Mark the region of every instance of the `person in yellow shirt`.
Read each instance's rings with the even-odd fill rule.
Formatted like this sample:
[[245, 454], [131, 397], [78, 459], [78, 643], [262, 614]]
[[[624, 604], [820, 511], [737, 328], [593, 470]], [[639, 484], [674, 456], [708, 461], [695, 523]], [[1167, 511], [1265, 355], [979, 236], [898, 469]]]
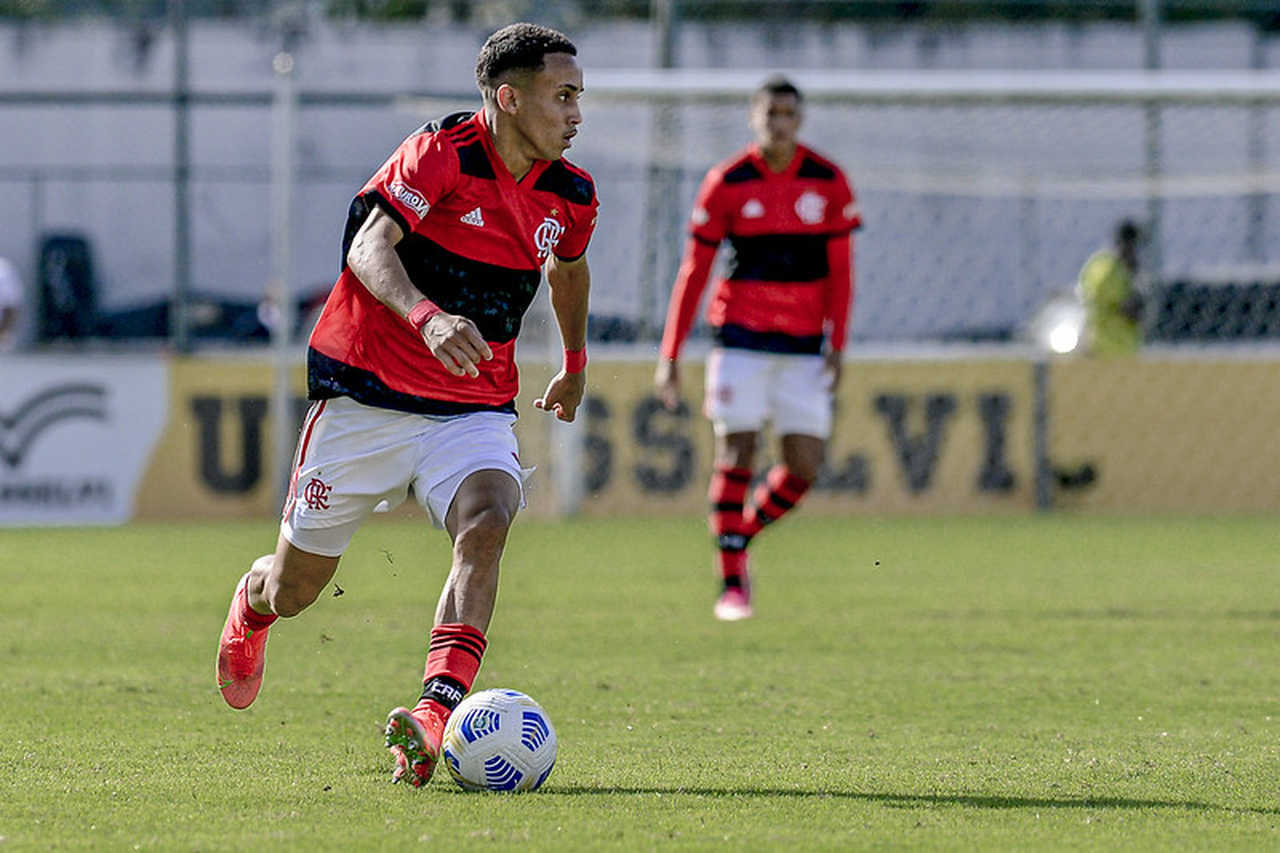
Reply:
[[1120, 356], [1135, 353], [1141, 344], [1141, 321], [1143, 298], [1136, 284], [1138, 265], [1138, 245], [1142, 236], [1139, 227], [1131, 220], [1126, 219], [1117, 224], [1113, 246], [1095, 252], [1085, 263], [1078, 277], [1078, 291], [1086, 313], [1084, 342], [1087, 353], [1100, 356]]

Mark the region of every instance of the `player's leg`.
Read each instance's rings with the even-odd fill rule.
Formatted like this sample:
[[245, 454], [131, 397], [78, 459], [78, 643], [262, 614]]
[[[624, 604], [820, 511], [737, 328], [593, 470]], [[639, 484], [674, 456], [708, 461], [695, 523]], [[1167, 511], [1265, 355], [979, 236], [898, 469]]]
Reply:
[[366, 407], [344, 398], [314, 403], [304, 420], [294, 466], [294, 473], [275, 552], [259, 558], [238, 583], [219, 645], [216, 676], [224, 698], [234, 708], [245, 708], [254, 701], [261, 686], [269, 627], [280, 616], [293, 617], [312, 604], [334, 576], [340, 557], [359, 526], [380, 500], [392, 504], [405, 499], [420, 418]]
[[716, 544], [716, 563], [723, 587], [714, 611], [717, 618], [730, 621], [752, 616], [747, 552], [750, 536], [743, 512], [753, 472], [757, 436], [765, 421], [767, 401], [765, 389], [769, 362], [766, 354], [742, 350], [717, 348], [707, 357], [704, 410], [712, 422], [715, 435], [715, 457], [709, 490], [709, 527]]
[[219, 687], [225, 700], [234, 708], [242, 709], [251, 705], [260, 690], [265, 666], [265, 651], [269, 627], [281, 616], [292, 617], [313, 603], [335, 572], [340, 558], [311, 554], [296, 547], [282, 535], [278, 538], [276, 553], [258, 558], [237, 585], [220, 641], [217, 667]]
[[433, 461], [421, 470], [415, 484], [433, 519], [447, 528], [453, 543], [451, 567], [438, 603], [431, 633], [421, 696], [414, 708], [396, 708], [388, 716], [387, 743], [397, 764], [392, 781], [407, 781], [418, 787], [428, 781], [438, 760], [443, 730], [449, 716], [473, 685], [487, 645], [486, 633], [496, 600], [500, 561], [510, 526], [523, 501], [522, 474], [510, 416], [486, 413], [461, 419], [441, 432], [432, 444]]
[[758, 485], [746, 510], [745, 517], [748, 532], [753, 536], [766, 526], [778, 520], [796, 507], [816, 480], [824, 455], [825, 441], [819, 437], [793, 433], [782, 436], [780, 441], [781, 461], [770, 469], [763, 482]]
[[736, 432], [716, 435], [714, 465], [708, 492], [709, 506], [708, 524], [716, 545], [716, 563], [723, 586], [715, 610], [716, 617], [728, 621], [750, 617], [750, 586], [747, 551], [751, 536], [744, 514], [745, 504], [751, 481], [758, 435], [754, 432]]
[[754, 493], [745, 513], [748, 533], [753, 536], [765, 526], [776, 521], [796, 507], [818, 477], [832, 423], [832, 400], [823, 376], [821, 356], [778, 356], [779, 372], [771, 390], [771, 410], [775, 430], [780, 436], [780, 462], [772, 467]]

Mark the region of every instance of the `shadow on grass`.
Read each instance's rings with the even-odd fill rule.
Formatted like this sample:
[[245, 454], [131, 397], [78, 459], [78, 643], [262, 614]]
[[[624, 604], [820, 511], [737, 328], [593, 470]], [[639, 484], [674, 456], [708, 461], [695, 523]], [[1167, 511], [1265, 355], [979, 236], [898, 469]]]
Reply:
[[540, 796], [627, 795], [678, 795], [735, 798], [820, 798], [855, 800], [878, 803], [899, 808], [916, 808], [940, 805], [949, 805], [985, 809], [1179, 809], [1195, 811], [1269, 815], [1280, 815], [1280, 809], [1246, 806], [1230, 806], [1187, 800], [1134, 799], [1111, 797], [1051, 798], [972, 794], [907, 794], [818, 790], [810, 789], [765, 788], [637, 787], [607, 786], [553, 786], [540, 791]]

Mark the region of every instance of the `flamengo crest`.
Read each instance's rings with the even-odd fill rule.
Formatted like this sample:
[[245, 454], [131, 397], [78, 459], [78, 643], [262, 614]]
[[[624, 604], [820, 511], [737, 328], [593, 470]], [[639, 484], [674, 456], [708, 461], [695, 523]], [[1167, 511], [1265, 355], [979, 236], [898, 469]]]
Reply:
[[807, 224], [817, 224], [823, 221], [827, 202], [826, 198], [811, 190], [808, 190], [801, 194], [795, 203], [795, 210], [801, 221]]
[[556, 246], [564, 232], [565, 227], [552, 217], [546, 217], [535, 230], [533, 237], [538, 259], [545, 259]]
[[303, 497], [309, 509], [316, 510], [329, 509], [328, 497], [333, 487], [314, 477], [306, 485], [303, 490]]

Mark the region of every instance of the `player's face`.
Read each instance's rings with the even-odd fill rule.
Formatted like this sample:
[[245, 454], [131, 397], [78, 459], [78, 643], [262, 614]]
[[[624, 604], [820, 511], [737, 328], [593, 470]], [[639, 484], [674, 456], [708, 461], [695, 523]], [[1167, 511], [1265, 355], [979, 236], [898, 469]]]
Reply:
[[579, 102], [583, 89], [583, 74], [574, 56], [564, 53], [552, 53], [544, 56], [544, 68], [529, 77], [521, 90], [516, 123], [536, 159], [558, 160], [570, 146], [582, 119]]
[[802, 110], [798, 99], [793, 94], [772, 94], [766, 93], [756, 97], [752, 102], [749, 117], [750, 125], [760, 146], [767, 149], [785, 148], [795, 146], [802, 118]]

